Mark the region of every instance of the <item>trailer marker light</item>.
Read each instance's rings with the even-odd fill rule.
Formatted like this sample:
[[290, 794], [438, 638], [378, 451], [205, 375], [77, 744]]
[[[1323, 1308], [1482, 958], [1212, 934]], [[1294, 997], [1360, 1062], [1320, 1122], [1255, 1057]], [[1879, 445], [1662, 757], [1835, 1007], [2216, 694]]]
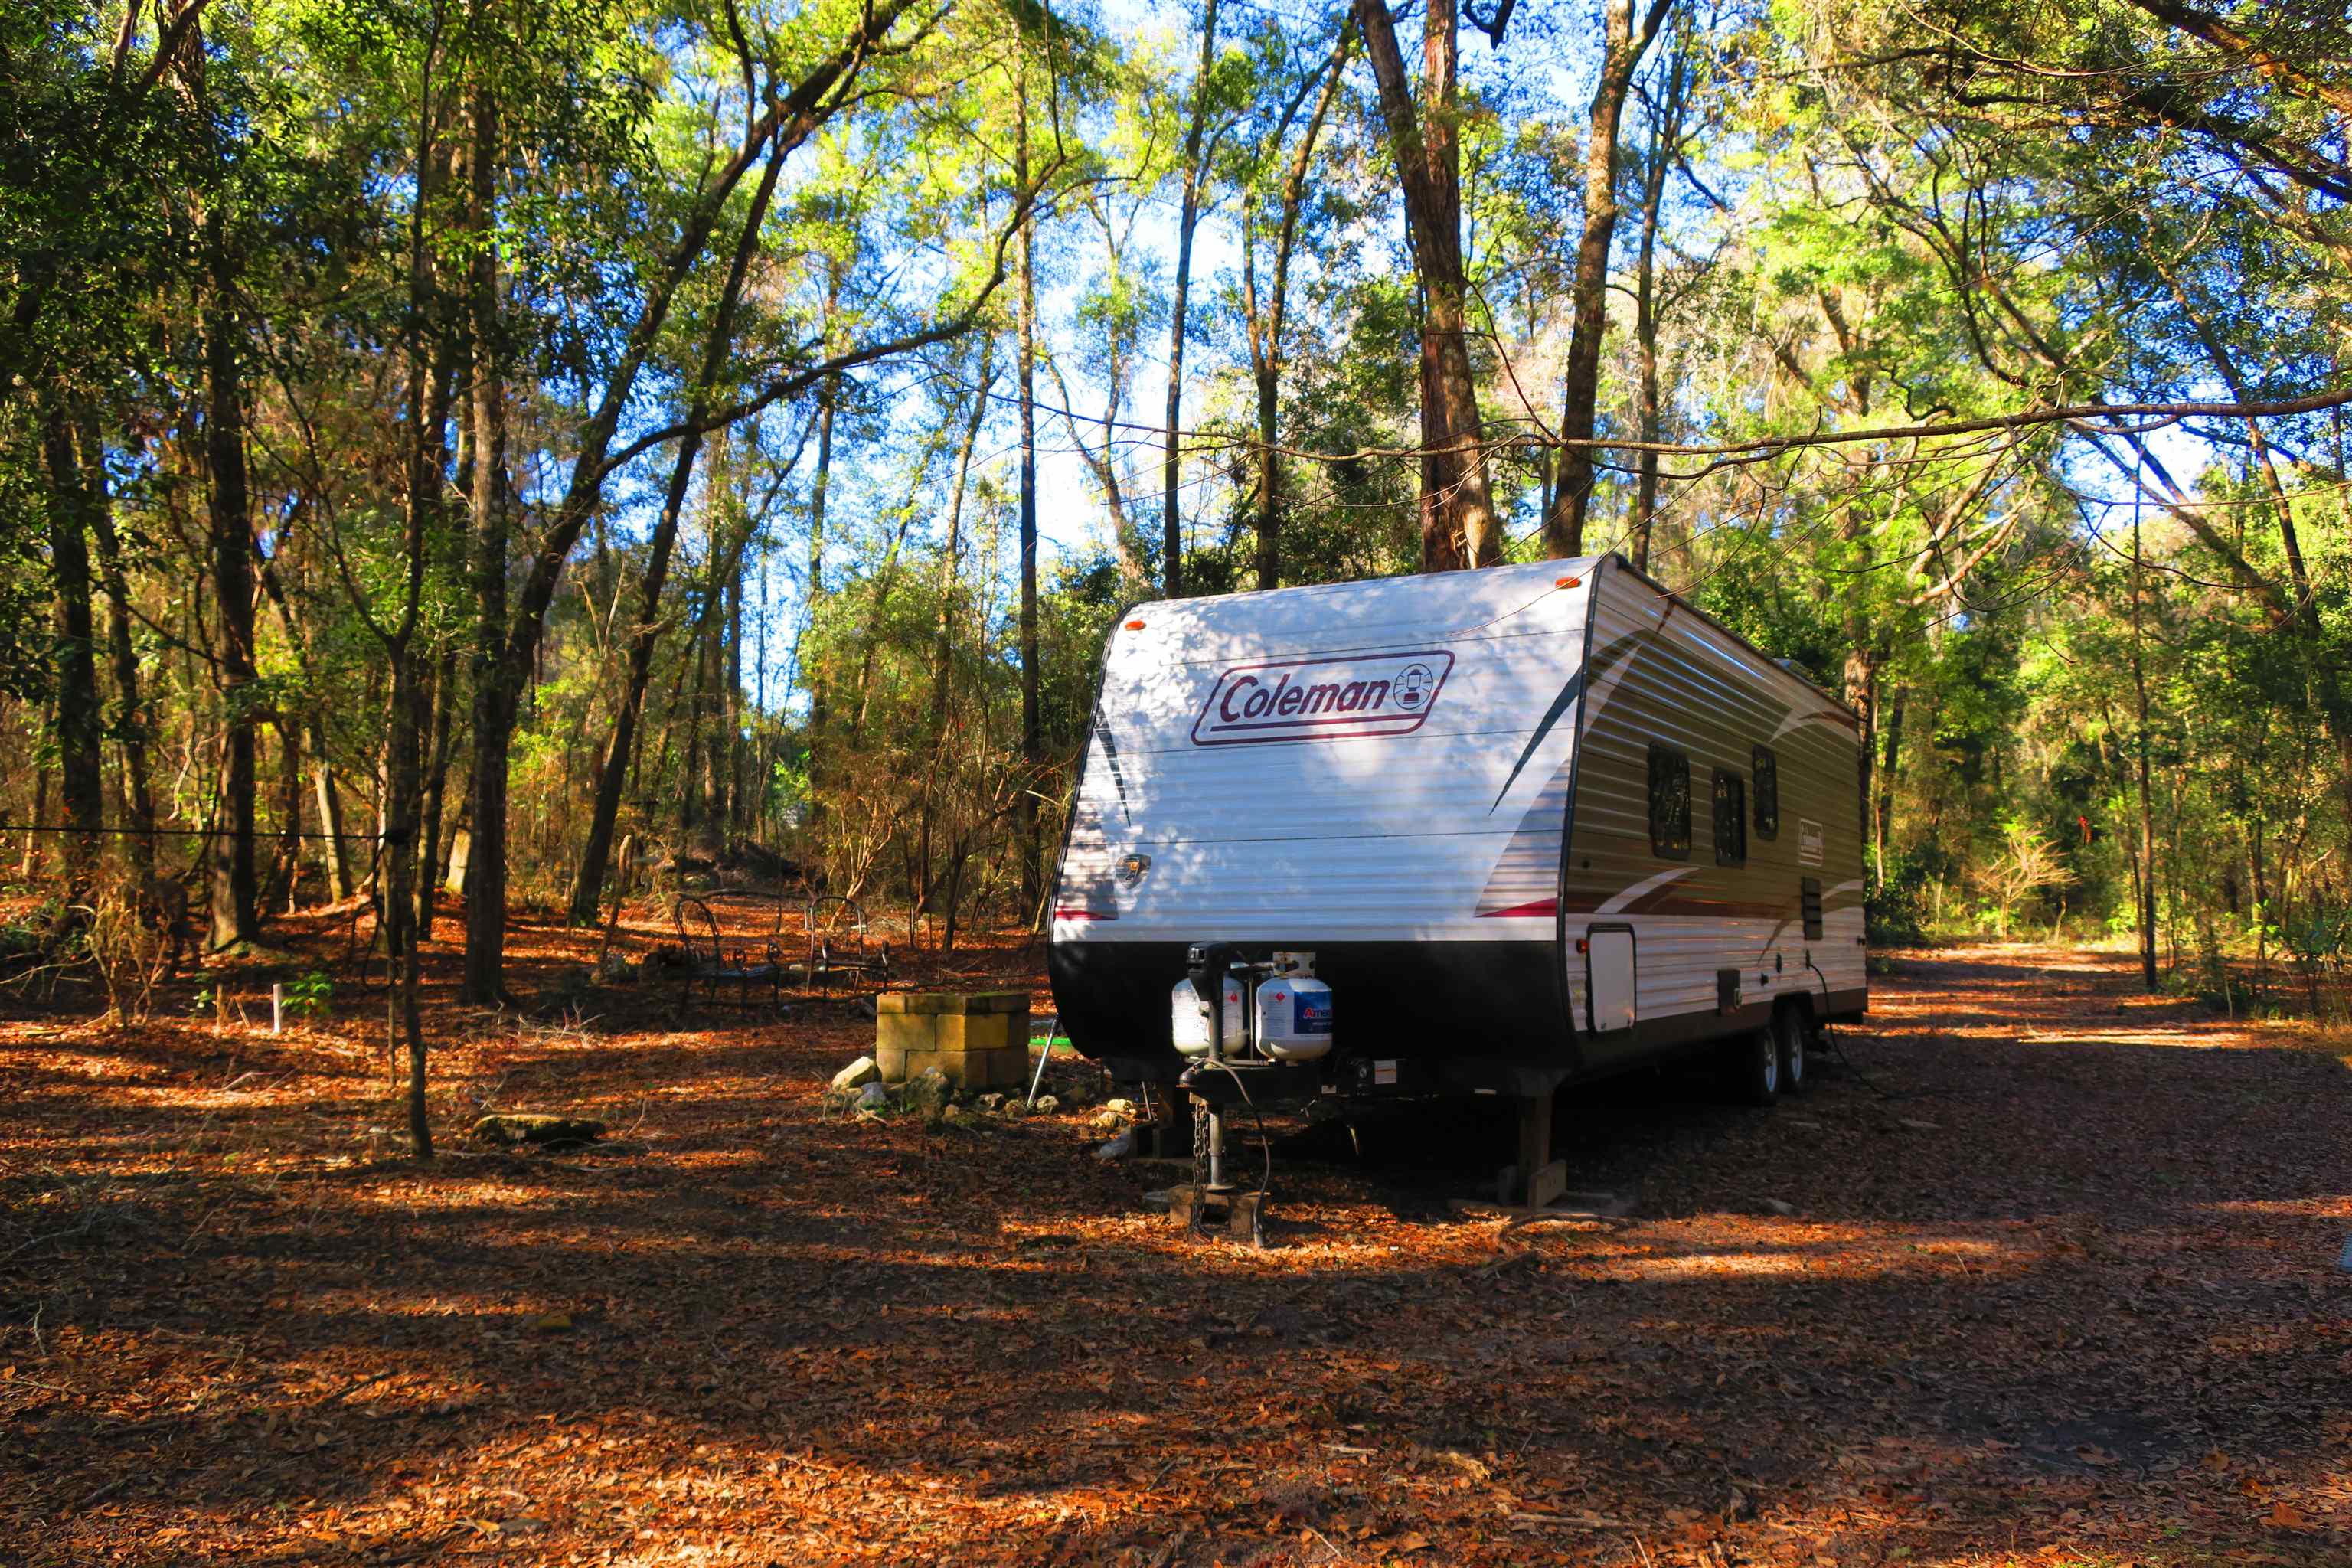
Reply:
[[1574, 575], [1566, 575], [1556, 579], [1556, 586], [1564, 589], [1572, 589], [1580, 585], [1580, 577]]
[[1145, 622], [1140, 619], [1134, 619], [1124, 622], [1124, 628], [1130, 631], [1139, 631], [1144, 629]]
[[1587, 940], [1580, 938], [1576, 940], [1574, 946], [1575, 952], [1580, 954], [1589, 954], [1589, 943]]

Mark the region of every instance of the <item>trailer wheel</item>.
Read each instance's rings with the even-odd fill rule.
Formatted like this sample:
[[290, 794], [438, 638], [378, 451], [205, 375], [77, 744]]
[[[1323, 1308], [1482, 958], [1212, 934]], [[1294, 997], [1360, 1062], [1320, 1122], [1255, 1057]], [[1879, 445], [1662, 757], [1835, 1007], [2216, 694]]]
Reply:
[[1771, 1024], [1778, 1054], [1780, 1089], [1787, 1093], [1801, 1093], [1811, 1086], [1810, 1047], [1811, 1029], [1809, 1020], [1799, 1007], [1783, 1006], [1775, 1016]]
[[1752, 1105], [1769, 1106], [1775, 1102], [1782, 1086], [1780, 1045], [1773, 1028], [1766, 1027], [1745, 1032], [1727, 1039], [1723, 1046], [1723, 1062], [1727, 1084], [1738, 1100]]

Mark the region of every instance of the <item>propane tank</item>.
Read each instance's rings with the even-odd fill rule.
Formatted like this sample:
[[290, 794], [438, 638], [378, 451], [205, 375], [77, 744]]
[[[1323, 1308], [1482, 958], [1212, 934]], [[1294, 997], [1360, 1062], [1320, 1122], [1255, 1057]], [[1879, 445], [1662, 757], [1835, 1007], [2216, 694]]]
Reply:
[[[1207, 1005], [1189, 978], [1177, 983], [1171, 991], [1171, 1024], [1175, 1048], [1186, 1057], [1205, 1057], [1210, 1051], [1210, 1016]], [[1247, 1045], [1241, 980], [1229, 975], [1223, 981], [1223, 1050], [1228, 1055], [1240, 1055]]]
[[1279, 1061], [1307, 1061], [1322, 1058], [1331, 1048], [1333, 1026], [1332, 995], [1330, 985], [1315, 978], [1294, 973], [1276, 976], [1261, 984], [1256, 994], [1255, 1041], [1263, 1053]]

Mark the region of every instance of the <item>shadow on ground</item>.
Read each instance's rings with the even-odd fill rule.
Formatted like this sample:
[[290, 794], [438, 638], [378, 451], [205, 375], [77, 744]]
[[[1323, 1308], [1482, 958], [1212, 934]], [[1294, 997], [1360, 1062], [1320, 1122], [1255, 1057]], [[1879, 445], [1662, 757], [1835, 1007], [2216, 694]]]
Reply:
[[79, 1023], [0, 1034], [8, 1095], [0, 1114], [0, 1411], [8, 1422], [0, 1517], [25, 1562], [562, 1562], [1800, 1563], [2343, 1563], [2352, 1549], [2341, 1395], [2352, 1312], [2333, 1260], [2351, 1217], [2340, 1139], [2347, 1068], [2289, 1032], [2244, 1029], [2131, 994], [2105, 958], [2015, 948], [1905, 961], [1845, 1047], [1852, 1065], [1769, 1112], [1726, 1106], [1687, 1075], [1626, 1080], [1562, 1103], [1559, 1136], [1574, 1185], [1639, 1194], [1628, 1222], [1511, 1226], [1446, 1207], [1487, 1181], [1507, 1131], [1473, 1108], [1394, 1110], [1360, 1120], [1360, 1150], [1328, 1129], [1277, 1128], [1273, 1250], [1188, 1239], [1139, 1203], [1171, 1171], [1100, 1164], [1090, 1130], [1060, 1117], [982, 1133], [843, 1120], [821, 1103], [824, 1078], [871, 1037], [856, 1017], [554, 1035], [438, 1013], [437, 1113], [453, 1129], [482, 1105], [564, 1105], [612, 1121], [614, 1145], [560, 1158], [456, 1152], [429, 1170], [402, 1161], [364, 1037], [234, 1046], [192, 1026], [118, 1033]]

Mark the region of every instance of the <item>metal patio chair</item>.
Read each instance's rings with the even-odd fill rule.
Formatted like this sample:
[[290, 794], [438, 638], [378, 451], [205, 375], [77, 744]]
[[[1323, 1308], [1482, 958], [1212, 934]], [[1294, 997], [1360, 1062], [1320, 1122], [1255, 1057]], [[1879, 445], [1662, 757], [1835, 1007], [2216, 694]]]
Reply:
[[674, 901], [674, 917], [686, 958], [682, 1005], [690, 1006], [696, 982], [702, 982], [714, 1003], [722, 985], [732, 985], [746, 1005], [754, 1000], [754, 993], [764, 988], [772, 1005], [781, 1005], [781, 986], [785, 969], [778, 942], [772, 938], [761, 942], [726, 937], [708, 902], [699, 898], [686, 895]]
[[887, 986], [892, 971], [888, 942], [872, 935], [864, 908], [849, 898], [827, 895], [810, 899], [802, 910], [808, 946], [803, 977], [809, 989], [821, 994], [827, 993], [835, 975], [868, 981], [878, 990]]

